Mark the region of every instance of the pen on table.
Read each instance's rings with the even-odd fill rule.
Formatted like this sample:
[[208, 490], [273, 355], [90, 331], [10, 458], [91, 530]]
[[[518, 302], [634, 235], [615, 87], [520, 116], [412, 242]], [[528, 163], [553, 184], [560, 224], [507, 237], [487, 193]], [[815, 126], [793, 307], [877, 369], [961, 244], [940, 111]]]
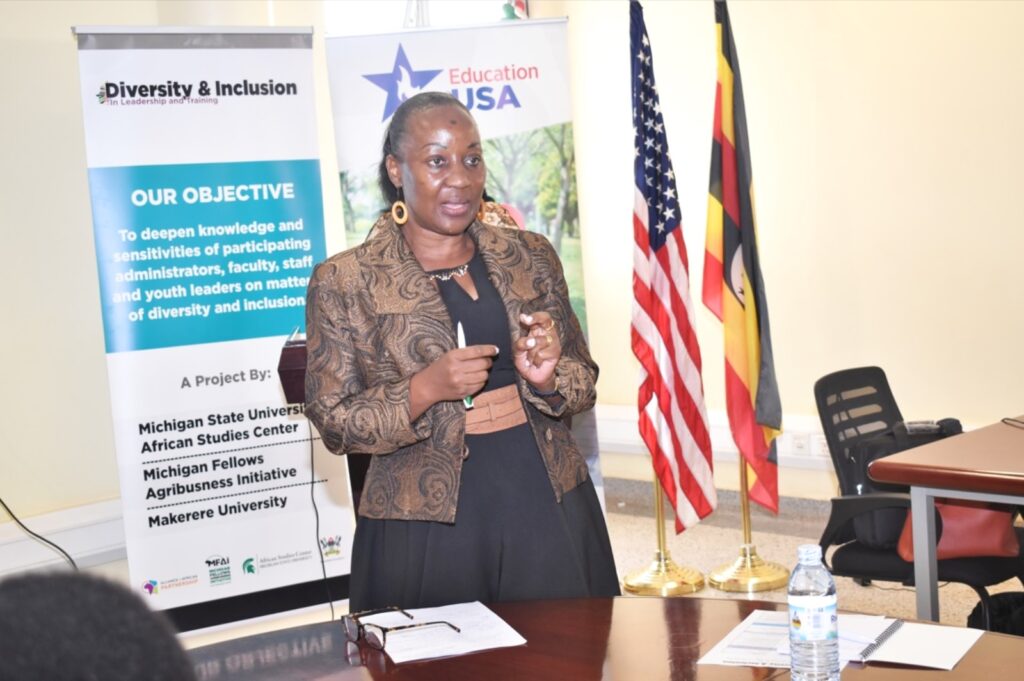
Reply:
[[[457, 344], [458, 348], [466, 348], [466, 339], [461, 321], [457, 323]], [[466, 409], [473, 409], [473, 400], [472, 396], [465, 396], [462, 401]]]

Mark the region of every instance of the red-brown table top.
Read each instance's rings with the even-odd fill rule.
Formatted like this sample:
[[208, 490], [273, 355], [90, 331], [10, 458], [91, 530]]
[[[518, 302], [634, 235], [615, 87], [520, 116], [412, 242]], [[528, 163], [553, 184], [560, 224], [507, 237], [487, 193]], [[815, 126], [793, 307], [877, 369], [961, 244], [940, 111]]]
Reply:
[[[325, 622], [225, 642], [191, 650], [198, 680], [244, 679], [248, 681], [345, 681], [390, 679], [401, 681], [561, 681], [617, 679], [627, 681], [720, 681], [789, 679], [789, 670], [697, 665], [697, 661], [754, 609], [782, 609], [783, 603], [691, 597], [679, 598], [614, 598], [498, 603], [488, 606], [527, 639], [526, 645], [443, 659], [395, 665], [381, 652], [359, 647], [350, 652], [339, 622]], [[849, 666], [843, 672], [843, 680], [862, 679], [866, 681], [961, 681], [1018, 677], [1024, 654], [1024, 638], [986, 633], [952, 672], [888, 667], [879, 665]]]
[[909, 485], [1024, 496], [1024, 429], [1000, 422], [986, 427], [940, 440], [876, 460], [869, 466], [869, 476], [877, 481]]

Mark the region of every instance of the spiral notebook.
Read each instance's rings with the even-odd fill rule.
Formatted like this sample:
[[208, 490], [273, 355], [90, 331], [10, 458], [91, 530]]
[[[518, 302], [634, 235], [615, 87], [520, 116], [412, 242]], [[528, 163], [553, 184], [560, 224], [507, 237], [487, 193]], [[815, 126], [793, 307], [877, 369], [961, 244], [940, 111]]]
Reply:
[[899, 620], [893, 620], [885, 630], [871, 643], [865, 647], [854, 661], [864, 663], [880, 662], [937, 669], [952, 670], [984, 632], [980, 630]]

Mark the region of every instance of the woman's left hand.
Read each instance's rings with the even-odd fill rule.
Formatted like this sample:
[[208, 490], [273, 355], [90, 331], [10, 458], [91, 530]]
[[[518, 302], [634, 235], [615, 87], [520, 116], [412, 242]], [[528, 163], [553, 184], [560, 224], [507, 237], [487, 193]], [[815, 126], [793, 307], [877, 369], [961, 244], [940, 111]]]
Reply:
[[513, 343], [513, 361], [518, 372], [539, 392], [552, 392], [556, 389], [555, 368], [561, 356], [561, 346], [556, 326], [550, 314], [546, 312], [536, 312], [531, 315], [521, 314], [519, 319], [521, 327], [527, 332]]

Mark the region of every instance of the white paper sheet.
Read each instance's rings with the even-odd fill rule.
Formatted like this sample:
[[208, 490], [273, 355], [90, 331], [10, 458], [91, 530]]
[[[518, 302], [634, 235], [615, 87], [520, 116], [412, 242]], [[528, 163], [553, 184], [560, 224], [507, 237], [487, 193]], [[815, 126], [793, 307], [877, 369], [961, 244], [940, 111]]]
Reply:
[[[788, 611], [755, 610], [699, 660], [698, 664], [786, 668], [790, 667]], [[913, 634], [893, 637], [870, 657], [870, 661], [894, 662], [924, 667], [951, 669], [983, 632], [976, 630], [906, 622], [901, 628]], [[881, 616], [840, 613], [838, 621], [840, 669], [852, 661], [860, 661], [860, 654], [895, 620]], [[936, 635], [935, 644], [929, 643], [927, 637], [932, 635], [932, 629], [942, 629]]]
[[977, 629], [911, 622], [904, 622], [901, 627], [868, 657], [868, 662], [882, 662], [948, 670], [952, 670], [984, 632]]
[[473, 602], [439, 607], [406, 610], [413, 618], [412, 620], [397, 612], [392, 612], [361, 618], [361, 622], [376, 624], [385, 627], [436, 621], [450, 622], [462, 631], [457, 632], [446, 626], [435, 626], [387, 632], [384, 652], [397, 664], [417, 660], [458, 655], [489, 649], [522, 645], [526, 643], [525, 639], [493, 612], [479, 602]]
[[[841, 669], [852, 661], [860, 661], [863, 650], [875, 641], [894, 620], [880, 615], [868, 615], [840, 613], [838, 617], [839, 649], [839, 660]], [[789, 658], [788, 629], [786, 637], [779, 645], [779, 652]]]
[[784, 641], [788, 641], [788, 630], [789, 624], [787, 611], [777, 611], [755, 610], [698, 661], [698, 664], [710, 664], [732, 666], [745, 666], [783, 668], [790, 668], [789, 655], [779, 651], [780, 644]]

